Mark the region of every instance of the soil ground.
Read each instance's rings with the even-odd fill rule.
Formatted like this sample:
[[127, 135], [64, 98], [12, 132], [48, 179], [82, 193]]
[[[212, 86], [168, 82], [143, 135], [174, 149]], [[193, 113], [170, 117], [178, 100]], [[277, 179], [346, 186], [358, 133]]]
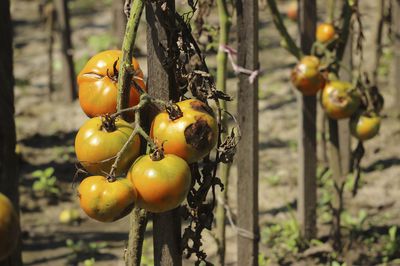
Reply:
[[[102, 224], [87, 218], [84, 213], [80, 212], [82, 219], [79, 225], [66, 225], [59, 222], [59, 214], [66, 209], [79, 209], [73, 179], [76, 160], [73, 147], [75, 134], [86, 119], [77, 101], [71, 104], [64, 102], [58, 88], [50, 101], [48, 91], [47, 60], [47, 34], [38, 12], [39, 1], [29, 0], [12, 0], [12, 15], [14, 23], [14, 57], [16, 85], [15, 94], [18, 149], [20, 156], [21, 195], [23, 242], [23, 258], [26, 265], [65, 265], [69, 262], [83, 261], [84, 257], [96, 259], [95, 265], [124, 265], [123, 256], [129, 224], [128, 218], [109, 224]], [[261, 236], [260, 253], [267, 258], [276, 258], [266, 262], [271, 265], [282, 264], [314, 265], [319, 263], [323, 265], [328, 263], [299, 251], [281, 260], [282, 255], [276, 247], [270, 247], [266, 233], [272, 224], [281, 224], [290, 219], [295, 210], [297, 191], [297, 160], [298, 110], [295, 93], [291, 87], [288, 76], [295, 61], [279, 44], [280, 38], [273, 26], [267, 7], [260, 9], [260, 62], [264, 73], [260, 80], [259, 96], [260, 142], [260, 182], [259, 195]], [[375, 232], [384, 238], [391, 226], [400, 226], [400, 172], [400, 125], [391, 108], [396, 104], [391, 101], [395, 88], [388, 83], [390, 75], [390, 60], [383, 60], [387, 70], [380, 77], [380, 86], [386, 101], [380, 135], [366, 143], [366, 155], [362, 162], [362, 185], [357, 196], [353, 199], [348, 192], [345, 198], [347, 211], [351, 217], [357, 217], [362, 209], [367, 212], [367, 222], [359, 228], [366, 236]], [[78, 70], [88, 57], [101, 49], [114, 48], [109, 44], [112, 20], [110, 1], [87, 1], [71, 1], [74, 54]], [[350, 252], [345, 253], [343, 259], [349, 265], [374, 265], [380, 263], [379, 259], [382, 255], [382, 242], [379, 238], [369, 246], [356, 240]], [[53, 200], [33, 192], [32, 185], [35, 180], [31, 173], [36, 170], [43, 170], [49, 167], [53, 167], [61, 189], [61, 195]], [[98, 247], [98, 254], [80, 252], [78, 258], [74, 249], [67, 247], [67, 239], [87, 243], [108, 243], [106, 248]], [[235, 265], [236, 259], [235, 245], [237, 233], [228, 225], [227, 240], [227, 265]], [[229, 194], [231, 211], [236, 214], [236, 167], [233, 165]], [[211, 261], [216, 261], [216, 246], [210, 234], [204, 233], [205, 249]], [[61, 68], [58, 39], [56, 39], [54, 65], [55, 83], [59, 89]], [[143, 264], [151, 265], [151, 233], [149, 228], [145, 243]], [[369, 14], [375, 10], [378, 1], [362, 1], [362, 14]], [[327, 239], [328, 227], [320, 214], [318, 226], [320, 239]], [[371, 40], [370, 35], [374, 20], [365, 15], [363, 19], [367, 40]], [[144, 28], [142, 24], [138, 44], [142, 55], [145, 51]], [[236, 78], [230, 73], [229, 86], [231, 94], [236, 98]], [[215, 55], [211, 53], [208, 57], [208, 64], [215, 70]], [[287, 21], [291, 33], [295, 35], [296, 31], [295, 23]], [[145, 57], [138, 58], [146, 73]], [[228, 106], [234, 112], [236, 101]], [[368, 59], [369, 41], [364, 59]], [[185, 261], [188, 266], [193, 261]]]

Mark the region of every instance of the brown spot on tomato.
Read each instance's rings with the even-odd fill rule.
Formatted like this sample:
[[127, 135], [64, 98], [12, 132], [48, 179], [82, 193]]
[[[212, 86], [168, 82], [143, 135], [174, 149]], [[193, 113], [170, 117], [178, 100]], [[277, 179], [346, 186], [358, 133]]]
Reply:
[[208, 114], [212, 116], [214, 116], [214, 112], [213, 112], [212, 108], [211, 108], [206, 104], [204, 102], [200, 101], [196, 100], [198, 101], [192, 101], [190, 104], [191, 108], [197, 111]]
[[195, 123], [191, 124], [185, 129], [184, 133], [186, 141], [189, 145], [191, 145], [197, 150], [201, 151], [206, 149], [212, 144], [213, 134], [211, 127], [208, 125], [207, 121], [201, 118], [198, 118]]

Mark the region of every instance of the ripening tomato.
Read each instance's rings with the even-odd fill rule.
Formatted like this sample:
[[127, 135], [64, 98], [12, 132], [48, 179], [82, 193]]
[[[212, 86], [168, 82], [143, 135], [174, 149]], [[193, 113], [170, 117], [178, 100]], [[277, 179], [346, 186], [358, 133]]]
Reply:
[[158, 213], [174, 209], [180, 205], [185, 199], [190, 189], [191, 183], [191, 177], [190, 168], [184, 159], [172, 154], [165, 154], [164, 157], [159, 160], [153, 160], [150, 155], [145, 155], [139, 158], [132, 166], [128, 173], [127, 177], [132, 183], [137, 192], [138, 200], [138, 206], [152, 212]]
[[319, 24], [316, 31], [316, 40], [322, 43], [327, 43], [331, 41], [335, 38], [335, 33], [336, 35], [335, 29], [333, 25], [328, 23], [321, 23], [323, 24]]
[[330, 118], [335, 119], [349, 118], [358, 108], [360, 104], [361, 100], [360, 95], [351, 83], [340, 81], [332, 81], [327, 83], [323, 90], [322, 97], [322, 105], [325, 111]]
[[298, 17], [298, 6], [297, 1], [292, 1], [288, 6], [286, 12], [287, 17], [291, 20], [293, 21], [297, 21]]
[[184, 159], [189, 163], [192, 163], [198, 161], [208, 154], [215, 145], [217, 141], [218, 131], [217, 124], [212, 109], [202, 102], [194, 99], [189, 99], [177, 103], [183, 115], [173, 120], [166, 111], [158, 114], [153, 121], [151, 126], [150, 135], [158, 144], [163, 146], [165, 154], [174, 154]]
[[[115, 113], [117, 104], [117, 87], [118, 73], [120, 62], [122, 59], [122, 52], [119, 50], [108, 50], [99, 53], [92, 57], [81, 71], [78, 76], [77, 80], [79, 88], [79, 101], [82, 108], [88, 117], [93, 117], [108, 114]], [[136, 59], [132, 57], [132, 63], [135, 73], [134, 80], [144, 91], [146, 88], [143, 78], [143, 74]], [[140, 96], [132, 82], [130, 93], [129, 104], [130, 107], [136, 105], [139, 101]]]
[[380, 127], [381, 120], [380, 117], [375, 114], [358, 114], [354, 116], [353, 116], [350, 122], [350, 127], [352, 135], [356, 138], [362, 141], [368, 140], [374, 137], [378, 134]]
[[10, 200], [4, 195], [0, 192], [0, 261], [11, 255], [16, 246], [18, 241], [19, 232], [19, 225], [18, 216]]
[[309, 96], [314, 95], [321, 89], [322, 89], [325, 83], [325, 80], [322, 74], [320, 73], [319, 68], [320, 62], [318, 58], [314, 56], [304, 56], [298, 63], [294, 68], [291, 73], [291, 80], [294, 86], [301, 92], [305, 95]]
[[[75, 151], [78, 159], [82, 165], [89, 173], [97, 175], [103, 175], [109, 172], [117, 154], [128, 140], [134, 129], [130, 124], [123, 120], [118, 118], [113, 121], [106, 122], [106, 117], [95, 117], [87, 121], [79, 130], [75, 139]], [[126, 151], [122, 155], [121, 159], [118, 164], [115, 175], [125, 174], [136, 158], [138, 157], [140, 148], [140, 139], [138, 135], [136, 135]]]
[[109, 180], [103, 176], [89, 176], [81, 182], [78, 188], [78, 195], [81, 207], [88, 216], [98, 221], [105, 222], [112, 222], [124, 217], [131, 212], [135, 204], [137, 196], [136, 192], [129, 180], [125, 178], [120, 178], [113, 180]]

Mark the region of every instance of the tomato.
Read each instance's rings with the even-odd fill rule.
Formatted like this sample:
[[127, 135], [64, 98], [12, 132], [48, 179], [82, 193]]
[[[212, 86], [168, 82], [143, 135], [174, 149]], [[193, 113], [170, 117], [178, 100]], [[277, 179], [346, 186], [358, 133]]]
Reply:
[[293, 68], [291, 75], [291, 80], [294, 86], [305, 95], [314, 95], [321, 89], [322, 89], [325, 83], [325, 80], [323, 76], [319, 71], [319, 67], [320, 63], [318, 58], [314, 56], [304, 56], [297, 65]]
[[328, 23], [321, 23], [323, 24], [319, 24], [316, 31], [316, 40], [322, 43], [327, 43], [331, 41], [335, 38], [335, 33], [336, 35], [335, 29], [333, 25]]
[[132, 183], [137, 192], [138, 198], [138, 206], [152, 212], [164, 212], [178, 207], [185, 199], [190, 189], [191, 183], [191, 177], [190, 168], [184, 159], [172, 154], [165, 154], [162, 159], [153, 161], [150, 155], [145, 155], [139, 158], [133, 165], [129, 171], [127, 177]]
[[[108, 114], [115, 113], [117, 104], [117, 84], [119, 64], [122, 59], [122, 52], [119, 50], [108, 50], [97, 54], [90, 59], [79, 74], [77, 80], [79, 88], [79, 101], [82, 108], [88, 117], [93, 117]], [[132, 65], [136, 73], [134, 79], [137, 84], [143, 89], [147, 89], [143, 80], [143, 74], [136, 59], [132, 57]], [[137, 104], [140, 96], [132, 83], [130, 93], [129, 106], [133, 106]], [[114, 68], [114, 63], [116, 64]]]
[[18, 216], [10, 200], [4, 195], [0, 192], [0, 261], [11, 255], [17, 244], [19, 235], [19, 225]]
[[119, 178], [114, 181], [109, 181], [105, 176], [89, 176], [81, 182], [78, 188], [78, 195], [81, 207], [88, 216], [98, 221], [105, 222], [112, 222], [124, 217], [133, 209], [137, 196], [136, 192], [129, 180], [125, 178]]
[[360, 94], [354, 89], [352, 84], [347, 82], [339, 81], [332, 81], [327, 83], [323, 90], [322, 97], [322, 105], [325, 111], [330, 118], [335, 119], [349, 118], [358, 108], [360, 104]]
[[380, 127], [381, 120], [380, 117], [375, 114], [368, 115], [366, 114], [358, 114], [354, 116], [353, 116], [350, 122], [350, 127], [352, 135], [358, 139], [362, 141], [364, 141], [370, 139], [374, 137], [378, 134]]
[[184, 159], [189, 163], [192, 163], [198, 161], [208, 154], [216, 144], [218, 135], [217, 123], [211, 108], [201, 101], [193, 99], [189, 99], [177, 103], [177, 104], [182, 112], [182, 116], [174, 120], [170, 119], [169, 115], [166, 111], [157, 115], [153, 121], [150, 132], [150, 136], [160, 145], [162, 144], [166, 154], [174, 154]]
[[298, 17], [298, 8], [297, 1], [292, 1], [288, 6], [286, 12], [287, 17], [291, 20], [293, 21], [297, 21]]
[[[104, 123], [104, 117], [95, 117], [87, 121], [79, 130], [75, 139], [75, 151], [78, 159], [82, 165], [89, 173], [94, 174], [103, 175], [109, 172], [117, 154], [128, 140], [134, 129], [130, 124], [123, 120], [117, 118], [109, 127], [115, 126], [115, 128], [106, 128], [108, 124]], [[127, 171], [136, 158], [138, 157], [140, 148], [140, 139], [138, 135], [136, 135], [126, 151], [122, 155], [121, 159], [117, 166], [116, 173], [118, 175], [128, 172]]]

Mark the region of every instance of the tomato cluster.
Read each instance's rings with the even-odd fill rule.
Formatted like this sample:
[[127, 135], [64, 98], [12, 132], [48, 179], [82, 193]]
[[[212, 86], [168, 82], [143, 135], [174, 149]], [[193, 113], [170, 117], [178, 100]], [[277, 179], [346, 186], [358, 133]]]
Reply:
[[[291, 75], [291, 79], [293, 86], [304, 95], [309, 96], [315, 95], [321, 90], [321, 104], [328, 117], [336, 120], [338, 119], [351, 118], [350, 126], [352, 135], [361, 141], [370, 139], [377, 135], [380, 127], [380, 119], [376, 112], [367, 107], [363, 100], [363, 93], [357, 87], [350, 83], [338, 80], [328, 78], [331, 74], [327, 65], [322, 65], [320, 61], [324, 59], [324, 53], [320, 56], [316, 53], [319, 57], [313, 55], [303, 56], [292, 70]], [[323, 23], [317, 26], [316, 35], [316, 42], [312, 48], [319, 47], [326, 51], [332, 43], [337, 40], [335, 27], [331, 24], [327, 23]]]
[[[134, 135], [138, 130], [128, 122], [119, 117], [116, 113], [118, 78], [118, 67], [122, 52], [113, 50], [103, 52], [96, 55], [90, 60], [78, 76], [79, 92], [79, 99], [82, 109], [90, 118], [79, 130], [75, 139], [75, 147], [76, 155], [81, 165], [90, 175], [81, 182], [78, 188], [78, 194], [81, 207], [89, 217], [102, 222], [110, 222], [120, 219], [129, 213], [135, 205], [153, 212], [164, 212], [178, 207], [185, 199], [192, 185], [191, 173], [189, 164], [197, 162], [206, 156], [216, 144], [218, 133], [216, 120], [212, 109], [204, 103], [195, 99], [188, 99], [175, 104], [167, 103], [165, 110], [156, 116], [151, 124], [150, 137], [157, 148], [150, 154], [140, 154], [141, 139], [139, 135]], [[133, 58], [132, 63], [135, 74], [130, 94], [130, 106], [136, 106], [139, 102], [141, 93], [146, 93], [146, 87], [143, 81], [143, 74], [137, 61]]]

